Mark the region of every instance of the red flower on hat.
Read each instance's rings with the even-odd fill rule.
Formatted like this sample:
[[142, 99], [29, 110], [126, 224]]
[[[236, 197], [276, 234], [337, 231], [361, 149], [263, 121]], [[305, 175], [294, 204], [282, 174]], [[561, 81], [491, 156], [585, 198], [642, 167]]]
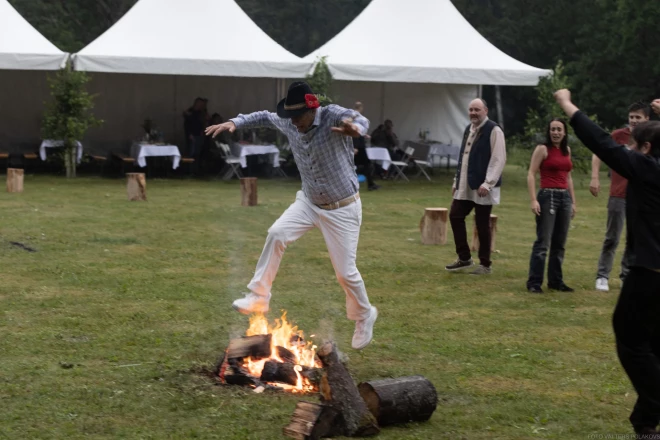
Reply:
[[307, 108], [312, 109], [319, 108], [320, 104], [317, 97], [313, 94], [305, 94], [305, 100]]

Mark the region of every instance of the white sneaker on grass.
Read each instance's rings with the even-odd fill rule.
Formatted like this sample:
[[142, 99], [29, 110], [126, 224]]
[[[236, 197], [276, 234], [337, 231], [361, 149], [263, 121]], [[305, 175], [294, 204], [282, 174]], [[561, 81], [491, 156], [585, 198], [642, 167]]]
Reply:
[[596, 290], [605, 292], [609, 291], [608, 278], [604, 278], [600, 277], [602, 278], [597, 278], [596, 283]]
[[372, 306], [368, 317], [364, 319], [356, 321], [355, 330], [352, 341], [352, 347], [357, 350], [360, 350], [366, 347], [371, 342], [373, 335], [373, 327], [378, 315], [378, 312], [376, 308]]
[[233, 302], [232, 307], [239, 312], [247, 315], [258, 312], [265, 313], [269, 312], [269, 305], [270, 295], [266, 297], [250, 292], [245, 294], [245, 297], [238, 299]]

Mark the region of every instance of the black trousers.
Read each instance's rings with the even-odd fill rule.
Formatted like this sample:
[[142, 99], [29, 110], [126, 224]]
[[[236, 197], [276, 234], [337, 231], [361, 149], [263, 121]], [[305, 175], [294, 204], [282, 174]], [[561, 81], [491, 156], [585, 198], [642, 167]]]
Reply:
[[354, 162], [357, 168], [357, 173], [365, 175], [369, 187], [375, 185], [373, 178], [374, 172], [374, 168], [373, 164], [367, 155], [365, 148], [357, 148], [358, 152], [356, 154], [354, 158]]
[[616, 338], [616, 346], [619, 359], [638, 394], [638, 398], [631, 415], [630, 420], [636, 432], [644, 428], [655, 428], [660, 422], [660, 273], [639, 267], [633, 267], [624, 281], [618, 302], [613, 317], [613, 325]]
[[454, 199], [451, 206], [449, 216], [455, 243], [456, 252], [460, 260], [465, 261], [471, 259], [470, 245], [469, 247], [465, 220], [474, 208], [475, 212], [475, 219], [479, 240], [479, 248], [478, 253], [481, 265], [488, 267], [492, 266], [490, 258], [491, 250], [490, 215], [492, 211], [492, 205], [481, 205], [469, 200], [458, 200]]

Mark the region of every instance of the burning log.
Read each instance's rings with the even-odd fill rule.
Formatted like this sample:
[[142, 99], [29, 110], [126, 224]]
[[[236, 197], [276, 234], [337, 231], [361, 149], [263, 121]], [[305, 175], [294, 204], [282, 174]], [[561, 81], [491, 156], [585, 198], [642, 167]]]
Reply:
[[257, 359], [269, 357], [271, 353], [271, 342], [272, 336], [269, 334], [263, 335], [246, 336], [236, 339], [231, 340], [227, 349], [227, 358], [230, 359], [250, 357]]
[[297, 403], [290, 424], [283, 429], [284, 435], [297, 440], [315, 440], [333, 435], [332, 428], [337, 418], [338, 412], [329, 406], [301, 401]]
[[294, 364], [296, 363], [296, 356], [291, 351], [286, 348], [281, 346], [277, 346], [276, 349], [279, 358], [284, 362], [288, 362]]
[[321, 401], [338, 412], [334, 425], [338, 428], [339, 433], [346, 436], [369, 436], [378, 434], [380, 430], [374, 417], [369, 411], [349, 373], [346, 368], [340, 361], [336, 347], [333, 343], [326, 343], [319, 350], [317, 354], [326, 370], [321, 382]]
[[284, 363], [268, 360], [270, 361], [265, 362], [261, 375], [260, 380], [266, 382], [279, 382], [292, 385], [297, 385], [297, 376], [293, 363]]
[[436, 408], [437, 402], [437, 393], [432, 383], [422, 376], [410, 376], [393, 379], [387, 379], [365, 382], [358, 385], [359, 391], [370, 411], [381, 426], [414, 421], [425, 421], [429, 419]]
[[229, 359], [226, 354], [222, 361], [216, 369], [217, 371], [217, 375], [221, 380], [224, 383], [232, 385], [251, 386], [255, 388], [264, 385], [258, 378], [253, 376], [245, 369], [241, 365], [243, 359]]

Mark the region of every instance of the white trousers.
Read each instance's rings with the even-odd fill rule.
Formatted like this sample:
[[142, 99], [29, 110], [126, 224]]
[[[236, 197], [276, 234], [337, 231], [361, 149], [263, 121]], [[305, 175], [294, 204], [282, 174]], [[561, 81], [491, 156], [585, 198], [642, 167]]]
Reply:
[[271, 287], [277, 273], [284, 252], [288, 244], [294, 242], [308, 231], [315, 227], [319, 228], [325, 240], [338, 281], [345, 291], [347, 316], [351, 320], [360, 320], [368, 317], [371, 307], [363, 280], [356, 266], [356, 258], [360, 227], [362, 219], [362, 209], [360, 200], [335, 210], [323, 210], [312, 204], [302, 191], [298, 191], [295, 201], [269, 229], [265, 245], [258, 262], [254, 276], [248, 287], [254, 294], [270, 298]]

